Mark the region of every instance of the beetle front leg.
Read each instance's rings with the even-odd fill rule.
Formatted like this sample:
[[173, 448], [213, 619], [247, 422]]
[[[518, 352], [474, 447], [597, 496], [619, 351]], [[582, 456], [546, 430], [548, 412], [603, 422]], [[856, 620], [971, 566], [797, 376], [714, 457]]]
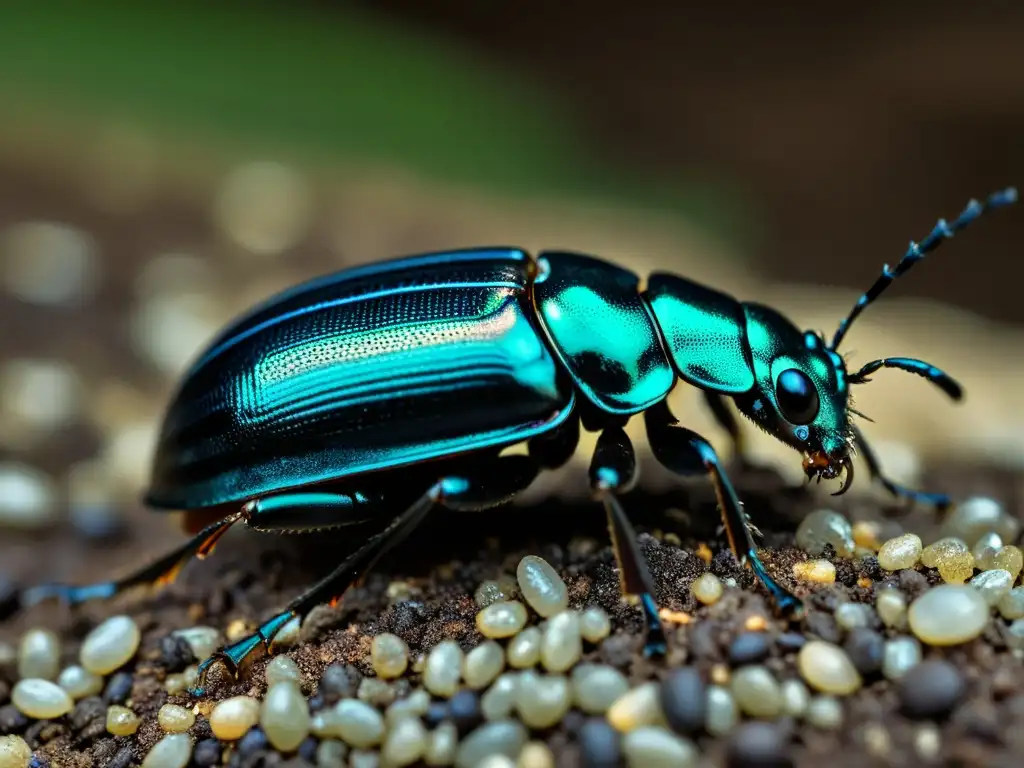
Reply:
[[949, 506], [950, 500], [947, 495], [913, 490], [893, 481], [884, 475], [878, 458], [863, 434], [856, 426], [852, 426], [855, 444], [860, 453], [863, 457], [873, 479], [877, 480], [883, 487], [895, 497], [930, 504], [942, 510]]
[[645, 412], [645, 421], [650, 447], [655, 458], [670, 471], [680, 475], [687, 475], [699, 472], [706, 472], [713, 485], [731, 549], [739, 561], [750, 565], [761, 582], [770, 592], [780, 611], [793, 614], [801, 612], [802, 604], [799, 599], [775, 581], [767, 572], [757, 553], [749, 522], [735, 491], [714, 450], [704, 437], [678, 424], [664, 400]]
[[702, 390], [702, 395], [717, 424], [728, 434], [732, 442], [736, 459], [741, 466], [746, 467], [753, 466], [746, 455], [746, 440], [733, 411], [729, 409], [728, 404], [722, 395], [714, 391]]
[[402, 541], [416, 528], [436, 504], [460, 511], [476, 511], [504, 503], [531, 484], [538, 473], [537, 461], [527, 456], [512, 455], [486, 459], [470, 465], [467, 473], [446, 476], [433, 484], [421, 497], [326, 576], [296, 598], [284, 609], [259, 626], [252, 634], [220, 650], [199, 665], [197, 686], [191, 693], [203, 696], [206, 677], [210, 668], [219, 660], [234, 674], [248, 657], [261, 646], [268, 651], [276, 634], [295, 617], [302, 619], [317, 605], [337, 601], [354, 584], [366, 576], [383, 556]]
[[591, 487], [605, 505], [610, 535], [620, 574], [620, 584], [623, 594], [638, 596], [645, 617], [647, 638], [644, 651], [647, 656], [663, 656], [666, 651], [666, 639], [654, 597], [653, 581], [637, 540], [636, 534], [616, 494], [628, 490], [635, 482], [637, 466], [634, 448], [625, 432], [617, 427], [604, 430], [599, 436], [589, 471]]

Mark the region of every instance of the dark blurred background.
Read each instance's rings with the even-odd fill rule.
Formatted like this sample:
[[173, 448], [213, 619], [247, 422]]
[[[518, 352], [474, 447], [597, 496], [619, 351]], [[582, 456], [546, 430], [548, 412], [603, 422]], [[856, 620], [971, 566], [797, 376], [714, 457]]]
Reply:
[[[674, 269], [751, 299], [782, 302], [800, 323], [829, 330], [886, 263], [974, 197], [1024, 180], [1024, 7], [1011, 3], [858, 4], [842, 13], [806, 2], [785, 4], [472, 3], [464, 0], [200, 4], [9, 0], [0, 10], [0, 525], [105, 540], [124, 535], [123, 510], [137, 512], [158, 420], [179, 372], [223, 323], [255, 301], [295, 281], [345, 265], [414, 251], [497, 243], [590, 250], [643, 271]], [[1024, 213], [1013, 208], [979, 224], [919, 267], [858, 325], [857, 354], [936, 355], [963, 376], [972, 398], [959, 412], [911, 377], [892, 376], [864, 397], [893, 473], [912, 481], [921, 455], [959, 449], [1018, 469], [1024, 461], [1024, 347], [1020, 260]], [[23, 574], [38, 555], [19, 534], [0, 545], [8, 570]], [[89, 557], [73, 545], [58, 560], [66, 578], [77, 574]]]

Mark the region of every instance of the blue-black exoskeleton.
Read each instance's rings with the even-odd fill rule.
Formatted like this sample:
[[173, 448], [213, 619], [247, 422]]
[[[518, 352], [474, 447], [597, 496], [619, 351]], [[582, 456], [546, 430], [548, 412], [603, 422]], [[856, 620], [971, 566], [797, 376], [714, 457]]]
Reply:
[[[209, 665], [219, 660], [233, 669], [295, 617], [303, 617], [317, 604], [338, 598], [416, 527], [433, 506], [475, 511], [501, 504], [529, 486], [540, 471], [565, 464], [576, 450], [580, 427], [600, 432], [590, 468], [592, 490], [605, 506], [624, 592], [638, 596], [647, 622], [647, 651], [663, 652], [664, 638], [648, 570], [618, 497], [635, 483], [636, 454], [622, 427], [633, 416], [642, 415], [653, 456], [676, 474], [704, 473], [713, 485], [732, 552], [752, 568], [781, 611], [797, 611], [802, 603], [766, 571], [758, 555], [749, 521], [716, 452], [705, 438], [677, 422], [666, 397], [680, 382], [699, 388], [719, 421], [739, 444], [740, 431], [726, 398], [761, 429], [802, 453], [807, 476], [852, 482], [854, 451], [863, 457], [870, 473], [895, 495], [943, 506], [946, 497], [906, 489], [887, 479], [852, 417], [850, 390], [884, 367], [918, 374], [959, 400], [962, 388], [942, 370], [920, 360], [898, 357], [875, 360], [851, 373], [838, 350], [852, 323], [896, 278], [987, 210], [1013, 203], [1017, 192], [1009, 189], [970, 203], [953, 223], [942, 221], [866, 291], [830, 340], [798, 328], [773, 308], [743, 301], [679, 276], [655, 272], [641, 292], [637, 274], [578, 252], [545, 252], [534, 258], [518, 248], [496, 247], [427, 254], [338, 272], [280, 293], [233, 323], [210, 344], [184, 376], [162, 425], [146, 500], [152, 507], [185, 511], [212, 521], [175, 551], [124, 579], [83, 586], [52, 584], [29, 588], [6, 601], [5, 612], [54, 596], [71, 603], [110, 596], [132, 585], [168, 581], [192, 556], [205, 556], [228, 528], [239, 521], [258, 531], [296, 532], [378, 521], [379, 525], [334, 571], [248, 635], [201, 662], [200, 691]], [[526, 442], [527, 454], [510, 454], [502, 449]]]

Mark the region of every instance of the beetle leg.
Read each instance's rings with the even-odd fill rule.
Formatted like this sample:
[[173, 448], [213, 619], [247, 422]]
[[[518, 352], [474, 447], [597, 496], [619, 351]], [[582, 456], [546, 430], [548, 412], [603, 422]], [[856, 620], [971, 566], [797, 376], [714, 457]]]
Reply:
[[203, 696], [206, 677], [211, 666], [220, 660], [234, 674], [246, 659], [261, 646], [268, 651], [276, 634], [294, 618], [303, 618], [317, 605], [334, 601], [372, 569], [381, 557], [402, 541], [417, 527], [436, 504], [459, 510], [478, 510], [504, 503], [532, 483], [538, 472], [537, 462], [527, 456], [511, 455], [491, 459], [469, 466], [470, 471], [465, 474], [447, 476], [436, 482], [406, 510], [392, 520], [385, 529], [374, 535], [361, 547], [348, 557], [329, 574], [289, 603], [287, 607], [259, 626], [254, 633], [220, 650], [199, 665], [197, 685], [192, 694]]
[[877, 456], [865, 438], [863, 434], [856, 426], [852, 426], [856, 447], [864, 459], [872, 478], [876, 480], [889, 492], [895, 497], [933, 505], [942, 510], [949, 506], [950, 500], [948, 496], [944, 494], [918, 491], [905, 487], [887, 478], [884, 474]]
[[69, 605], [75, 605], [92, 599], [108, 599], [125, 590], [141, 584], [152, 584], [156, 586], [164, 586], [173, 582], [184, 565], [193, 557], [203, 558], [211, 552], [217, 540], [234, 524], [243, 518], [245, 513], [240, 511], [206, 527], [191, 539], [157, 560], [119, 580], [77, 586], [57, 583], [35, 585], [15, 594], [0, 606], [0, 618], [4, 618], [19, 610], [29, 607], [47, 599], [56, 598]]
[[779, 609], [785, 613], [799, 613], [803, 607], [801, 601], [778, 583], [768, 574], [758, 555], [745, 511], [713, 448], [702, 436], [678, 424], [664, 399], [644, 413], [649, 443], [654, 457], [670, 471], [682, 475], [704, 472], [708, 474], [715, 491], [730, 547], [739, 561], [751, 566], [758, 578], [771, 594]]
[[590, 484], [605, 506], [611, 540], [620, 574], [620, 585], [624, 595], [634, 595], [639, 597], [647, 628], [646, 656], [663, 656], [666, 651], [666, 641], [654, 596], [653, 581], [637, 540], [636, 534], [616, 494], [629, 489], [636, 479], [637, 467], [635, 451], [627, 435], [620, 427], [605, 429], [598, 439], [590, 467]]

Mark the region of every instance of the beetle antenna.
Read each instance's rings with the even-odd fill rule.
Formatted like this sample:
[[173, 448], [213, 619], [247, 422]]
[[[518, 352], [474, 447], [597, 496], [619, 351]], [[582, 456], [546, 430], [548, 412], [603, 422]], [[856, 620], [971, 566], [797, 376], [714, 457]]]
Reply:
[[912, 373], [921, 376], [937, 386], [951, 398], [957, 401], [961, 400], [963, 396], [963, 388], [956, 380], [940, 369], [924, 361], [910, 358], [886, 358], [872, 361], [866, 364], [856, 373], [848, 375], [847, 380], [850, 384], [863, 384], [870, 381], [869, 375], [882, 368], [892, 368]]
[[[865, 414], [851, 407], [848, 407], [848, 411], [853, 414], [869, 422], [874, 423], [874, 420]], [[859, 383], [858, 381], [854, 383]]]
[[852, 324], [865, 308], [879, 298], [894, 280], [910, 270], [914, 264], [976, 219], [990, 210], [1007, 206], [1017, 201], [1017, 189], [1010, 187], [989, 196], [984, 204], [972, 199], [953, 223], [949, 225], [945, 219], [940, 219], [930, 234], [920, 244], [911, 241], [907, 251], [893, 270], [887, 264], [883, 267], [882, 274], [871, 287], [859, 299], [848, 315], [840, 324], [829, 347], [833, 351], [837, 349]]

